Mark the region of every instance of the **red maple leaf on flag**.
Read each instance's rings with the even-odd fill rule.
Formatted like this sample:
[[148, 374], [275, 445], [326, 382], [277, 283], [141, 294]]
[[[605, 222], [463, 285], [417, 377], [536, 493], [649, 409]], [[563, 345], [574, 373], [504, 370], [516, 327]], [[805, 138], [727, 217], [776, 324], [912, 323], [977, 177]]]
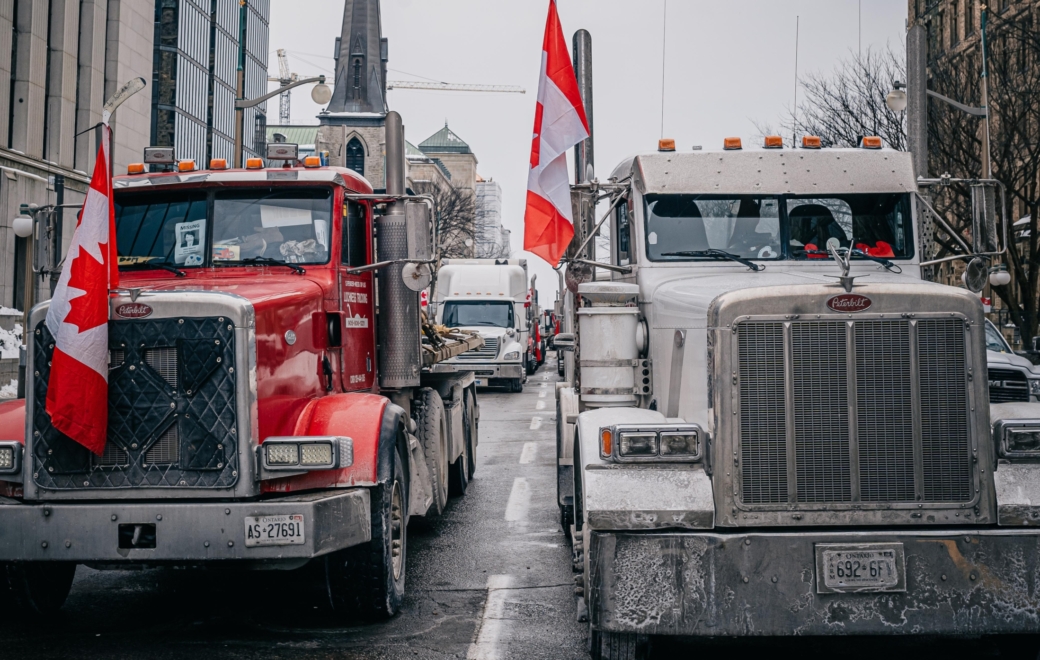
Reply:
[[78, 255], [72, 263], [69, 284], [70, 288], [82, 290], [87, 293], [70, 299], [70, 310], [63, 322], [77, 326], [80, 333], [108, 322], [108, 243], [99, 245], [103, 259], [100, 263], [86, 250], [81, 248]]

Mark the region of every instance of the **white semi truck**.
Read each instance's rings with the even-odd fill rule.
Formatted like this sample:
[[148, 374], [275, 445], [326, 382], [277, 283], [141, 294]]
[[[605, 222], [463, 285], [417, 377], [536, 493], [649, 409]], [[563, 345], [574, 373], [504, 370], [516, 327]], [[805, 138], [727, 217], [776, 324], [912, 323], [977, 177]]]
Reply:
[[[674, 151], [674, 143], [624, 161], [603, 181], [579, 179], [573, 195], [609, 203], [610, 253], [594, 271], [581, 247], [569, 251], [565, 326], [555, 345], [571, 352], [565, 381], [557, 389], [558, 485], [562, 524], [572, 537], [579, 607], [588, 617], [593, 658], [641, 658], [655, 636], [831, 635], [894, 634], [972, 635], [1036, 633], [1040, 574], [1040, 405], [1026, 401], [991, 404], [985, 318], [978, 294], [923, 279], [934, 222], [918, 186], [942, 183], [917, 180], [910, 154], [883, 149], [878, 138], [863, 139], [863, 149], [824, 149], [810, 136], [795, 150], [773, 137], [750, 149], [731, 138], [717, 150]], [[1000, 247], [979, 237], [997, 237], [992, 182], [974, 181], [976, 230], [972, 246], [945, 228], [961, 244], [973, 288], [979, 290]], [[599, 229], [582, 215], [575, 245], [586, 243]]]
[[526, 381], [530, 362], [528, 309], [530, 304], [526, 259], [449, 259], [443, 261], [438, 273], [434, 297], [437, 323], [450, 327], [476, 331], [484, 338], [484, 347], [432, 366], [433, 373], [473, 372], [478, 386], [505, 386], [514, 392], [521, 392]]

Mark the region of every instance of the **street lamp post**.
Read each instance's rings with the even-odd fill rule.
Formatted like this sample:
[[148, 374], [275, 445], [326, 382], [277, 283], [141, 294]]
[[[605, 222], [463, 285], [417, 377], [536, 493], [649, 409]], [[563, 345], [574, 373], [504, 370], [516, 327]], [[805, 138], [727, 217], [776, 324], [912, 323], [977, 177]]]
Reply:
[[236, 99], [235, 106], [235, 114], [234, 167], [243, 167], [244, 135], [244, 109], [255, 106], [296, 87], [306, 84], [317, 83], [311, 94], [313, 100], [320, 105], [326, 105], [331, 98], [332, 93], [330, 88], [325, 83], [325, 75], [304, 79], [280, 87], [274, 91], [254, 99]]

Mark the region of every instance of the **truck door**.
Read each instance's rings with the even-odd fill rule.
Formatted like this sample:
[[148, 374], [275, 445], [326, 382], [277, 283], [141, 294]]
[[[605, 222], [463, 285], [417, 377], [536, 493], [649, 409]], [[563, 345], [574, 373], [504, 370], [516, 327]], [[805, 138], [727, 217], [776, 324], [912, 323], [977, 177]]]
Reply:
[[342, 324], [342, 388], [347, 391], [368, 390], [373, 386], [375, 364], [374, 275], [371, 271], [355, 274], [348, 273], [350, 269], [372, 263], [371, 214], [368, 206], [345, 200], [343, 209], [341, 262], [339, 276]]

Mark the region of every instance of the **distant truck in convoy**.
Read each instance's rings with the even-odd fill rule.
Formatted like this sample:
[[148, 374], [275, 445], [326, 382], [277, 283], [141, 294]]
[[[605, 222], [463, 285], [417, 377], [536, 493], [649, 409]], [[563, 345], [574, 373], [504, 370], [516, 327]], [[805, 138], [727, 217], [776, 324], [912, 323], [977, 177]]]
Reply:
[[[671, 142], [620, 163], [604, 181], [579, 180], [572, 194], [610, 197], [610, 247], [604, 279], [593, 279], [578, 255], [568, 263], [575, 338], [556, 337], [556, 347], [573, 351], [575, 367], [556, 391], [560, 520], [572, 537], [579, 603], [587, 610], [593, 657], [620, 660], [642, 657], [654, 636], [957, 635], [1037, 633], [1040, 567], [1040, 405], [1030, 402], [1026, 372], [1015, 402], [997, 403], [992, 359], [987, 367], [987, 325], [978, 293], [923, 280], [931, 225], [944, 220], [932, 214], [918, 187], [942, 183], [917, 179], [910, 154], [884, 149], [879, 138], [863, 138], [861, 148], [821, 149], [819, 139], [808, 135], [795, 150], [775, 136], [750, 149], [733, 137], [717, 150], [676, 151]], [[979, 291], [1001, 249], [979, 236], [998, 237], [993, 201], [1002, 200], [997, 182], [972, 180], [975, 234], [970, 245], [946, 227], [968, 259], [969, 286]], [[581, 217], [578, 238], [597, 231]], [[579, 77], [586, 99], [592, 83]]]
[[467, 352], [433, 366], [432, 373], [472, 372], [477, 386], [505, 386], [513, 392], [522, 392], [532, 360], [529, 312], [531, 303], [526, 259], [446, 259], [441, 264], [435, 285], [436, 319], [440, 325], [474, 331], [484, 338], [484, 347]]
[[[408, 518], [441, 514], [451, 493], [463, 495], [475, 469], [478, 411], [472, 370], [430, 373], [437, 362], [482, 344], [476, 335], [420, 344], [419, 294], [433, 259], [430, 216], [426, 200], [405, 195], [403, 130], [399, 114], [387, 115], [387, 194], [375, 194], [368, 182], [352, 170], [325, 166], [317, 155], [290, 166], [266, 169], [258, 158], [235, 170], [219, 159], [203, 170], [190, 161], [176, 162], [174, 172], [147, 173], [143, 164], [114, 180], [121, 289], [113, 292], [110, 309], [108, 442], [102, 456], [94, 455], [52, 427], [45, 405], [53, 341], [44, 322], [48, 302], [33, 308], [28, 335], [28, 399], [0, 404], [0, 570], [11, 589], [0, 596], [10, 610], [46, 614], [62, 607], [78, 564], [107, 568], [161, 565], [288, 570], [310, 563], [336, 611], [371, 617], [387, 617], [398, 611], [405, 588]], [[196, 241], [181, 241], [185, 232], [195, 232]], [[165, 162], [146, 151], [146, 161]]]

